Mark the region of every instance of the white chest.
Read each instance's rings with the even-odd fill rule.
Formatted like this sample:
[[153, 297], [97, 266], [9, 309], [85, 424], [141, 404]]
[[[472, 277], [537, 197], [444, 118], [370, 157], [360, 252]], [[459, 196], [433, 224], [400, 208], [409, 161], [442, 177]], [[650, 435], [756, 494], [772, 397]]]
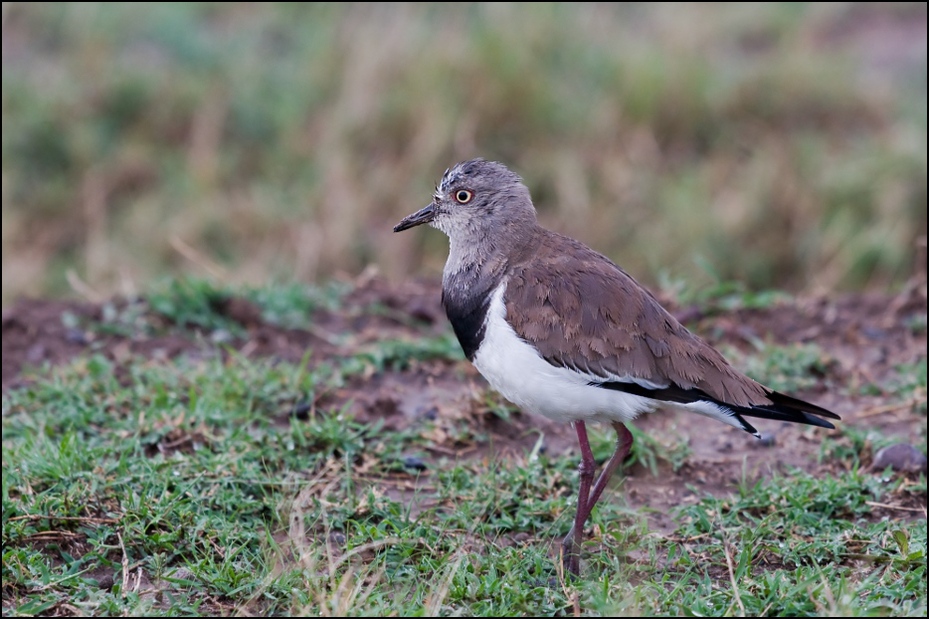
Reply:
[[505, 281], [493, 292], [486, 318], [484, 337], [474, 358], [474, 364], [491, 386], [523, 410], [561, 421], [590, 420], [622, 422], [632, 420], [641, 413], [655, 410], [659, 404], [651, 399], [589, 385], [598, 378], [569, 369], [553, 366], [544, 359], [534, 347], [520, 338], [506, 320], [506, 309], [503, 298], [506, 286]]

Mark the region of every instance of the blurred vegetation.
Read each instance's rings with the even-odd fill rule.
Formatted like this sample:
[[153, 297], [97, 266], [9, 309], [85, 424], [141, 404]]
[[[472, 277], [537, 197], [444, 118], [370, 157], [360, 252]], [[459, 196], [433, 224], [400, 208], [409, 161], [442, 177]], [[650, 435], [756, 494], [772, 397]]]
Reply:
[[833, 290], [898, 286], [925, 262], [927, 138], [926, 3], [624, 5], [408, 4], [398, 5], [2, 4], [2, 295], [4, 303], [21, 294], [131, 294], [160, 276], [191, 272], [229, 284], [321, 279], [373, 265], [395, 278], [440, 271], [447, 245], [438, 232], [393, 236], [392, 223], [424, 205], [444, 168], [474, 155], [501, 160], [525, 177], [546, 225], [583, 239], [647, 283], [688, 278], [697, 285], [739, 279], [751, 289]]

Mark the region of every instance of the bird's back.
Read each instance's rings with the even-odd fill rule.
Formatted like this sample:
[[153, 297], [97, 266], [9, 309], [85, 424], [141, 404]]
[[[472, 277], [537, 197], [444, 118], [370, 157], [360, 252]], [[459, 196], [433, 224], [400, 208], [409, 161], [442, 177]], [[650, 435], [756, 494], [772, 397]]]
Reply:
[[519, 336], [536, 347], [549, 363], [590, 373], [605, 380], [619, 379], [659, 388], [699, 389], [715, 399], [738, 406], [770, 404], [766, 388], [738, 372], [711, 346], [688, 330], [666, 311], [650, 292], [609, 259], [571, 238], [540, 228], [535, 253], [510, 267], [505, 296], [508, 321]]

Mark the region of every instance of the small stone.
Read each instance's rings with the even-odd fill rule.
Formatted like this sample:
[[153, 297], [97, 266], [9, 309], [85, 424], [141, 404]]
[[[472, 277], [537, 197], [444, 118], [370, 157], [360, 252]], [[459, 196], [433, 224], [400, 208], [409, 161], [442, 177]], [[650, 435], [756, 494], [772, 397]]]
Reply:
[[220, 313], [247, 328], [261, 325], [263, 322], [263, 316], [261, 308], [257, 305], [249, 300], [241, 297], [228, 297], [215, 302], [215, 309]]
[[97, 580], [99, 588], [103, 590], [110, 590], [114, 585], [116, 581], [116, 577], [118, 574], [114, 572], [101, 575]]
[[887, 339], [887, 332], [884, 330], [876, 327], [870, 326], [866, 326], [861, 329], [863, 334], [870, 339], [875, 340], [880, 340]]
[[231, 342], [234, 338], [231, 332], [226, 329], [222, 328], [218, 328], [210, 334], [210, 341], [215, 344], [219, 344]]
[[343, 532], [335, 531], [331, 531], [328, 536], [328, 542], [332, 545], [340, 547], [344, 546], [346, 542], [346, 537]]
[[437, 407], [433, 406], [421, 413], [422, 418], [431, 421], [435, 421], [438, 417], [438, 411]]
[[290, 414], [293, 417], [300, 420], [306, 420], [309, 418], [309, 414], [313, 407], [312, 401], [308, 400], [302, 400], [294, 404]]
[[89, 339], [83, 330], [75, 328], [68, 328], [65, 333], [65, 338], [67, 342], [83, 345], [89, 344]]
[[776, 434], [772, 432], [761, 432], [757, 443], [758, 446], [767, 448], [776, 446]]
[[871, 467], [871, 471], [881, 471], [889, 467], [896, 471], [909, 472], [909, 473], [926, 472], [927, 468], [927, 457], [913, 446], [905, 443], [897, 443], [883, 448], [876, 453]]
[[402, 460], [403, 466], [408, 469], [412, 469], [416, 471], [424, 471], [428, 468], [425, 462], [421, 458], [414, 456], [405, 456]]

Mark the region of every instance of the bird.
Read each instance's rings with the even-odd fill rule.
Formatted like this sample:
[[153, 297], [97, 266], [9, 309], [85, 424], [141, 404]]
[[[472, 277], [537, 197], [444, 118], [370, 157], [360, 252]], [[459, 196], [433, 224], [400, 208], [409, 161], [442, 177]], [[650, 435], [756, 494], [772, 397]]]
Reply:
[[[630, 452], [634, 438], [625, 424], [644, 414], [674, 410], [701, 415], [761, 437], [746, 418], [770, 419], [834, 429], [838, 415], [819, 406], [770, 389], [733, 368], [719, 352], [676, 320], [646, 288], [610, 259], [574, 239], [540, 226], [530, 193], [520, 176], [499, 162], [477, 158], [460, 162], [445, 171], [428, 205], [402, 219], [392, 230], [397, 233], [426, 223], [448, 235], [449, 253], [443, 270], [441, 301], [463, 352], [493, 389], [523, 410], [574, 426], [580, 451], [578, 499], [573, 524], [562, 542], [561, 563], [565, 573], [579, 578], [584, 526], [613, 474]], [[585, 425], [590, 422], [610, 423], [616, 432], [616, 448], [598, 476]]]

